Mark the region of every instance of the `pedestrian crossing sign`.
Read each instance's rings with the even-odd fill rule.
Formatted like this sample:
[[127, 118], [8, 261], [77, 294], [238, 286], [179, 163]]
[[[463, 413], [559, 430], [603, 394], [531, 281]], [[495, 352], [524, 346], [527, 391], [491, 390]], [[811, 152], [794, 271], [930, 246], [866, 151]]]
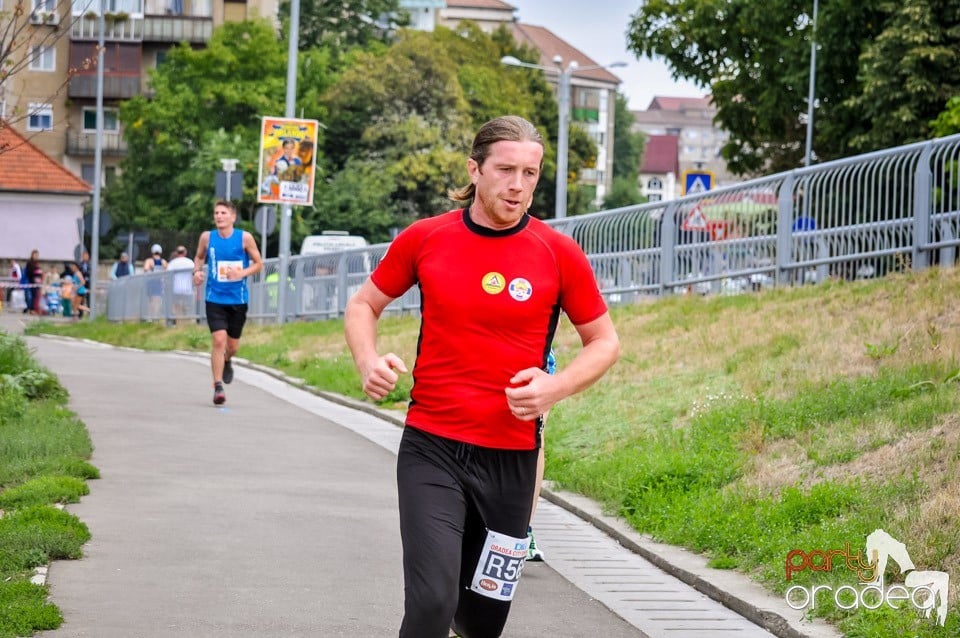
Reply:
[[710, 171], [685, 171], [683, 174], [683, 180], [684, 188], [683, 195], [690, 195], [704, 193], [712, 189], [714, 185], [714, 174]]

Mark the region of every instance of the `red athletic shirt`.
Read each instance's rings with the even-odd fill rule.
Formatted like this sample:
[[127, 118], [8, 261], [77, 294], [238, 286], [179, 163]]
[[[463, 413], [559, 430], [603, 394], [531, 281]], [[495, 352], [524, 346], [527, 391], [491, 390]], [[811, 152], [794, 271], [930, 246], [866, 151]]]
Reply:
[[500, 232], [472, 223], [467, 210], [460, 209], [414, 223], [396, 237], [370, 279], [388, 297], [398, 298], [416, 283], [421, 291], [421, 326], [407, 424], [438, 436], [490, 448], [528, 450], [537, 447], [536, 422], [519, 421], [509, 410], [505, 393], [510, 378], [524, 368], [544, 367], [562, 309], [576, 326], [600, 318], [607, 310], [586, 257], [575, 241], [526, 215], [517, 226]]

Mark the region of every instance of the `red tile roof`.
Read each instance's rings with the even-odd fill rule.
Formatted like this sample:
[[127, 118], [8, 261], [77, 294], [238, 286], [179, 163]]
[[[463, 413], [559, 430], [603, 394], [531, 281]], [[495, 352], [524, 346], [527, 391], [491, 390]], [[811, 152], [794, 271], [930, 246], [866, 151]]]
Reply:
[[679, 177], [679, 135], [648, 135], [642, 165], [639, 173], [648, 174], [662, 174], [672, 173]]
[[[546, 28], [522, 23], [512, 23], [515, 40], [520, 44], [534, 47], [540, 51], [540, 66], [555, 67], [553, 60], [558, 54], [562, 59], [564, 68], [572, 61], [576, 61], [580, 67], [599, 65], [594, 60], [557, 36]], [[594, 70], [574, 72], [575, 77], [601, 81], [619, 85], [622, 80], [606, 69], [594, 69]], [[609, 64], [618, 60], [609, 60], [602, 63]]]
[[0, 191], [15, 192], [73, 194], [90, 194], [93, 190], [91, 185], [79, 178], [34, 145], [5, 121], [0, 120]]
[[660, 109], [670, 111], [693, 110], [691, 109], [701, 110], [711, 108], [712, 96], [708, 95], [703, 97], [695, 98], [681, 97], [655, 96], [652, 100], [647, 110], [656, 110]]

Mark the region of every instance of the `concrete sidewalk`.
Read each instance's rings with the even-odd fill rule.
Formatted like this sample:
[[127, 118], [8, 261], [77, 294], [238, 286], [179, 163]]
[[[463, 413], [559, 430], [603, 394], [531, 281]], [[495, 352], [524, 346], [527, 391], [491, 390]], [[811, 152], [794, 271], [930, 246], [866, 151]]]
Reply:
[[[397, 416], [338, 396], [320, 397], [267, 368], [238, 365], [223, 408], [212, 406], [207, 358], [183, 353], [151, 353], [47, 336], [27, 340], [40, 362], [56, 373], [71, 393], [71, 407], [86, 424], [96, 448], [92, 461], [103, 473], [80, 504], [69, 506], [94, 534], [81, 561], [55, 561], [50, 570], [51, 599], [64, 611], [65, 625], [49, 636], [111, 638], [186, 636], [396, 636], [402, 611], [402, 579], [397, 521], [394, 452], [400, 436]], [[650, 542], [581, 497], [548, 490], [538, 509], [535, 527], [549, 562], [527, 564], [505, 637], [617, 637], [703, 636], [830, 638], [840, 635], [821, 623], [802, 623], [799, 614], [737, 573], [707, 569], [699, 556]], [[0, 317], [0, 329], [17, 332], [8, 315]]]

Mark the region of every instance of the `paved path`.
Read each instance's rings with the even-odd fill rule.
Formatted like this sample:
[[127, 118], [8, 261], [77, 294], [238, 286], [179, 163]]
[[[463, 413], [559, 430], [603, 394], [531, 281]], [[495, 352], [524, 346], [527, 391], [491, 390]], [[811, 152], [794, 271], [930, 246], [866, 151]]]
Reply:
[[[263, 370], [238, 366], [224, 408], [211, 405], [207, 360], [188, 354], [150, 353], [64, 339], [31, 338], [27, 341], [42, 364], [54, 371], [71, 393], [71, 407], [86, 424], [96, 448], [92, 461], [103, 473], [80, 503], [69, 508], [89, 526], [93, 535], [82, 560], [54, 562], [50, 570], [51, 597], [67, 618], [62, 628], [44, 636], [89, 638], [368, 636], [395, 636], [402, 612], [402, 586], [393, 459], [401, 430], [388, 419], [315, 396]], [[604, 516], [586, 499], [551, 492], [556, 503], [540, 500], [535, 525], [549, 562], [527, 564], [505, 637], [703, 637], [764, 638], [774, 635], [670, 574], [670, 570], [703, 589], [699, 558], [664, 546], [655, 546]], [[729, 579], [713, 594], [784, 636], [832, 636], [825, 628], [787, 623], [772, 598], [734, 574], [721, 573]], [[635, 552], [645, 552], [661, 569]]]

